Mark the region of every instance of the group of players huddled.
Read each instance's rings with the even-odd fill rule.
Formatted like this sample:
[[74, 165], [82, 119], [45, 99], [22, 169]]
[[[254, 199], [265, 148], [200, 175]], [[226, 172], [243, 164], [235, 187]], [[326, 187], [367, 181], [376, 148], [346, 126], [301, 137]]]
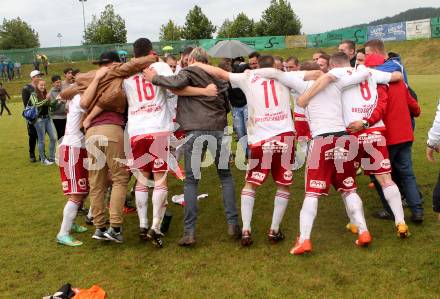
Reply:
[[[279, 67], [279, 58], [268, 55], [253, 55], [248, 65], [249, 69], [243, 72], [231, 72], [225, 67], [221, 68], [208, 65], [208, 54], [202, 48], [194, 48], [182, 58], [174, 72], [175, 61], [171, 59], [162, 60], [155, 55], [148, 40], [141, 38], [134, 43], [134, 59], [124, 64], [119, 63], [116, 53], [104, 52], [97, 63], [101, 67], [96, 71], [77, 75], [77, 83], [61, 93], [59, 100], [69, 102], [65, 135], [60, 145], [59, 163], [63, 189], [68, 198], [57, 242], [74, 247], [83, 244], [70, 234], [71, 230], [84, 231], [74, 221], [79, 207], [87, 196], [90, 184], [91, 213], [96, 230], [92, 238], [122, 242], [122, 207], [130, 171], [136, 178], [135, 193], [141, 238], [151, 240], [156, 247], [163, 247], [163, 233], [160, 229], [167, 205], [167, 173], [173, 173], [176, 177], [184, 179], [174, 151], [175, 143], [183, 147], [193, 131], [186, 124], [176, 131], [180, 120], [189, 121], [183, 115], [192, 103], [181, 98], [199, 97], [224, 107], [224, 92], [218, 85], [208, 84], [201, 86], [194, 77], [178, 74], [186, 70], [197, 77], [202, 73], [219, 82], [229, 81], [229, 88], [240, 88], [247, 100], [247, 169], [244, 186], [241, 192], [241, 211], [242, 229], [231, 221], [230, 235], [241, 239], [241, 246], [249, 246], [253, 244], [251, 224], [255, 195], [259, 186], [263, 185], [270, 173], [277, 186], [272, 222], [268, 235], [269, 242], [276, 243], [286, 238], [280, 228], [290, 197], [290, 186], [300, 165], [295, 159], [295, 147], [306, 155], [305, 184], [305, 195], [300, 215], [299, 235], [290, 253], [300, 255], [312, 251], [311, 233], [317, 212], [319, 196], [328, 194], [331, 184], [341, 194], [349, 220], [347, 228], [357, 235], [355, 245], [368, 246], [373, 239], [365, 221], [362, 201], [356, 190], [356, 173], [360, 166], [364, 173], [375, 177], [393, 214], [398, 238], [408, 238], [409, 230], [405, 221], [400, 190], [391, 177], [392, 166], [387, 147], [388, 132], [383, 120], [387, 117], [387, 94], [391, 85], [400, 90], [402, 95], [402, 122], [420, 114], [420, 108], [407, 90], [403, 71], [396, 68], [384, 72], [374, 68], [384, 64], [387, 58], [383, 43], [378, 40], [369, 41], [357, 62], [341, 50], [331, 55], [322, 54], [300, 64], [294, 59]], [[154, 179], [152, 225], [147, 224], [148, 178]], [[109, 183], [113, 185], [109, 208], [110, 228], [106, 224], [104, 192]], [[203, 153], [196, 151], [193, 141], [191, 149], [185, 150], [185, 163], [194, 163], [194, 159], [203, 159]], [[186, 231], [179, 245], [195, 245], [195, 233]], [[161, 82], [182, 81], [185, 76], [185, 88], [172, 88]], [[121, 132], [126, 125], [130, 147], [121, 153], [125, 137]], [[222, 116], [212, 112], [207, 119], [216, 123], [217, 118], [226, 119], [227, 108]], [[120, 109], [115, 103], [124, 101], [128, 109]], [[185, 190], [185, 202], [194, 201]], [[185, 165], [185, 176], [194, 174], [186, 170], [192, 165]], [[220, 158], [216, 156], [216, 167], [221, 168]], [[221, 156], [223, 150], [216, 148], [214, 152]], [[346, 40], [343, 45], [352, 47], [352, 42]], [[328, 68], [322, 67], [321, 56]], [[125, 110], [126, 123], [119, 115], [124, 115]], [[177, 125], [174, 121], [177, 108]]]

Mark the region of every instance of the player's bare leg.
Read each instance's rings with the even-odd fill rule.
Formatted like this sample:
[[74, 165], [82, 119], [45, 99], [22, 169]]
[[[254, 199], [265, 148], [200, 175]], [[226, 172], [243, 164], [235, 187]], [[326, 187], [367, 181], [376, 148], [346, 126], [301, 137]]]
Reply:
[[251, 236], [251, 224], [256, 188], [257, 190], [257, 185], [247, 182], [241, 192], [241, 214], [243, 225], [241, 242], [242, 246], [250, 246], [253, 242]]
[[269, 241], [273, 243], [277, 243], [278, 242], [284, 240], [285, 236], [284, 235], [279, 228], [287, 208], [288, 203], [290, 195], [290, 190], [289, 186], [282, 185], [277, 183], [277, 190], [274, 201], [274, 208], [272, 222], [270, 230], [268, 236]]
[[391, 174], [387, 173], [388, 174], [382, 174], [374, 175], [382, 187], [383, 192], [386, 199], [394, 215], [395, 223], [398, 237], [405, 238], [409, 236], [409, 231], [404, 219], [404, 212], [401, 199], [401, 194], [397, 186], [392, 179]]

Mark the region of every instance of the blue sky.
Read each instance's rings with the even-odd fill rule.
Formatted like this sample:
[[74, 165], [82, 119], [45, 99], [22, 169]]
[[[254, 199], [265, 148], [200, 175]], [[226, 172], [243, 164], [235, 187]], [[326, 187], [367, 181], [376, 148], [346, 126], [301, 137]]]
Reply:
[[[242, 0], [238, 1], [206, 0], [202, 1], [182, 0], [169, 0], [165, 1], [147, 0], [86, 0], [85, 5], [85, 11], [86, 23], [91, 20], [92, 15], [99, 15], [106, 4], [114, 4], [117, 13], [125, 19], [128, 33], [128, 42], [132, 42], [139, 37], [147, 37], [154, 41], [158, 40], [159, 28], [171, 18], [175, 22], [180, 25], [184, 24], [186, 15], [189, 9], [198, 4], [215, 25], [220, 26], [225, 18], [232, 18], [242, 11], [255, 20], [260, 18], [262, 11], [268, 7], [270, 0]], [[306, 33], [317, 33], [352, 25], [360, 23], [364, 23], [395, 14], [410, 8], [421, 7], [439, 7], [439, 1], [423, 0], [414, 1], [404, 0], [362, 0], [358, 1], [348, 0], [334, 0], [330, 1], [316, 0], [299, 0], [290, 2], [294, 10], [301, 20], [303, 25], [302, 31]], [[0, 13], [0, 18], [14, 18], [19, 16], [31, 25], [39, 33], [41, 46], [45, 47], [58, 46], [60, 42], [56, 35], [61, 32], [63, 45], [81, 45], [83, 27], [82, 6], [78, 0], [58, 0], [54, 1], [32, 0], [1, 0], [2, 2], [7, 1], [7, 5], [3, 4]]]

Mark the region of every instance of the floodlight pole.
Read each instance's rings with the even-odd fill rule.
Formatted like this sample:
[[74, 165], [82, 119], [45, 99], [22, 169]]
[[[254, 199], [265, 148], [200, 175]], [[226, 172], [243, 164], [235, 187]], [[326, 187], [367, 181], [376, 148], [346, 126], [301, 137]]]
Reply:
[[57, 36], [59, 39], [60, 54], [61, 54], [63, 62], [64, 62], [64, 57], [62, 47], [62, 37], [61, 33], [58, 33]]
[[86, 30], [85, 15], [84, 2], [88, 1], [86, 0], [79, 0], [82, 4], [83, 15], [83, 19], [84, 35], [84, 40], [86, 36]]

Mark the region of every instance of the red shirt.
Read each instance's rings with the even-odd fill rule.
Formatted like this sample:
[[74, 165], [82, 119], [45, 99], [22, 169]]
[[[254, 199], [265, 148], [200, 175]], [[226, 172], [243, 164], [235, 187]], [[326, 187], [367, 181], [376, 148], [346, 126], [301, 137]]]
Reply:
[[414, 141], [414, 136], [411, 121], [411, 116], [417, 117], [420, 115], [421, 111], [420, 107], [415, 99], [411, 97], [408, 89], [403, 80], [395, 83], [390, 83], [388, 87], [384, 85], [378, 87], [379, 100], [371, 116], [367, 121], [371, 124], [375, 123], [382, 118], [386, 128], [384, 134], [388, 145], [392, 145]]
[[115, 112], [107, 111], [103, 111], [97, 116], [92, 120], [90, 127], [94, 127], [94, 126], [110, 124], [115, 125], [124, 126], [125, 123], [123, 114], [122, 114]]

